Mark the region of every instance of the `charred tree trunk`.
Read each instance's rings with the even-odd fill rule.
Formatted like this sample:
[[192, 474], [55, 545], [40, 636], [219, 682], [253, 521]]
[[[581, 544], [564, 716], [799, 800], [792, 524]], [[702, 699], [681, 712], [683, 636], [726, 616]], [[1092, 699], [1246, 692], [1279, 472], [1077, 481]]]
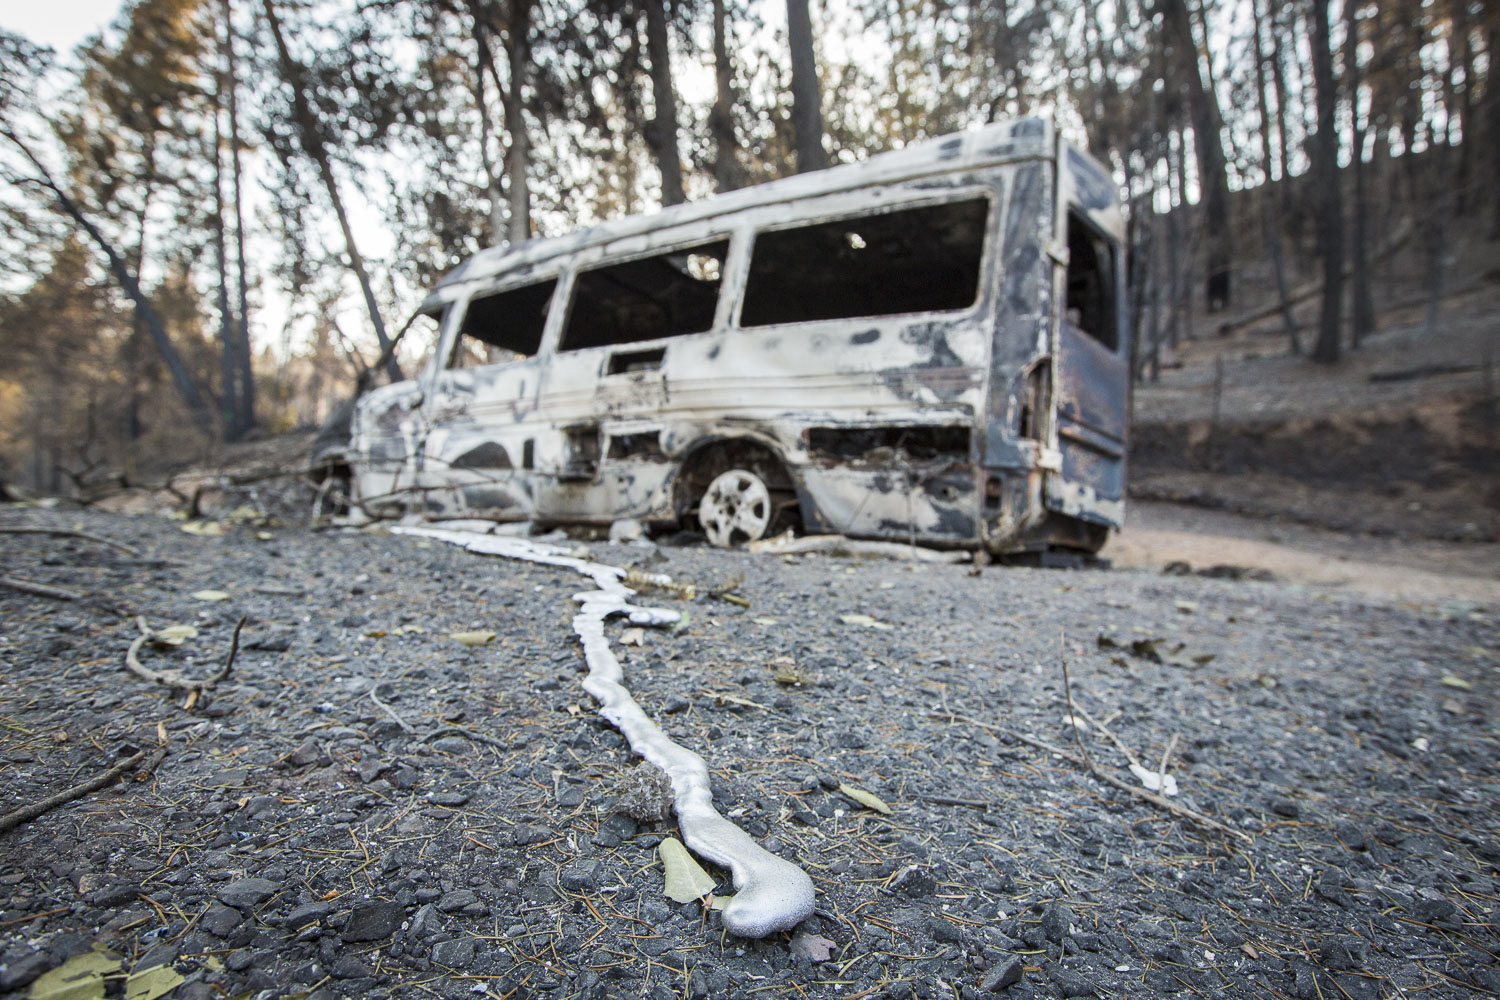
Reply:
[[213, 417], [195, 380], [173, 344], [162, 320], [140, 287], [137, 277], [114, 246], [83, 212], [81, 208], [53, 179], [50, 174], [21, 139], [7, 130], [2, 134], [33, 166], [38, 176], [26, 180], [47, 190], [59, 209], [84, 231], [105, 256], [111, 273], [132, 301], [166, 366], [180, 397], [195, 419], [211, 426]]
[[[1274, 280], [1280, 308], [1292, 353], [1300, 355], [1302, 351], [1299, 331], [1294, 314], [1289, 302], [1289, 288], [1280, 230], [1276, 218], [1276, 206], [1273, 199], [1271, 121], [1267, 91], [1266, 55], [1263, 46], [1262, 16], [1258, 0], [1253, 11], [1254, 25], [1255, 67], [1260, 124], [1259, 135], [1265, 175], [1260, 197], [1263, 234], [1271, 260]], [[1278, 189], [1287, 186], [1283, 160], [1280, 166]]]
[[1223, 125], [1217, 98], [1210, 81], [1205, 80], [1186, 0], [1159, 0], [1168, 40], [1174, 50], [1182, 78], [1187, 87], [1203, 208], [1207, 256], [1206, 294], [1208, 312], [1215, 312], [1227, 307], [1231, 300], [1231, 279], [1232, 235], [1229, 223], [1229, 196], [1226, 163], [1222, 137]]
[[490, 28], [486, 14], [479, 2], [469, 0], [468, 9], [470, 14], [471, 34], [476, 46], [476, 61], [473, 91], [479, 119], [481, 158], [485, 175], [485, 188], [489, 203], [488, 220], [489, 229], [488, 240], [489, 245], [497, 245], [505, 238], [506, 200], [502, 180], [503, 166], [499, 170], [490, 152], [493, 128], [485, 83], [486, 73], [495, 84], [497, 91], [503, 95], [505, 89], [499, 77], [490, 40]]
[[823, 125], [821, 111], [821, 97], [810, 21], [809, 0], [788, 0], [788, 34], [792, 75], [792, 114], [798, 173], [825, 168], [828, 164], [823, 144]]
[[[1485, 81], [1485, 103], [1488, 109], [1487, 122], [1488, 171], [1492, 183], [1500, 176], [1500, 68], [1495, 64], [1500, 55], [1500, 18], [1492, 20], [1486, 34], [1486, 50], [1490, 61]], [[1500, 186], [1491, 186], [1490, 193], [1493, 216], [1490, 233], [1492, 240], [1500, 240]]]
[[238, 385], [236, 338], [234, 317], [231, 311], [229, 290], [230, 278], [224, 218], [223, 179], [222, 175], [223, 141], [220, 126], [220, 115], [223, 96], [221, 87], [215, 94], [213, 122], [213, 170], [214, 204], [212, 220], [214, 253], [217, 275], [216, 304], [219, 314], [219, 329], [221, 376], [221, 427], [224, 440], [231, 442], [239, 440], [241, 433], [241, 421], [237, 403]]
[[226, 29], [225, 51], [228, 76], [228, 113], [232, 195], [237, 279], [236, 346], [239, 385], [238, 411], [246, 433], [258, 424], [255, 412], [255, 386], [248, 326], [248, 284], [243, 217], [242, 175], [237, 93], [238, 83], [234, 28], [231, 17], [231, 0], [223, 0]]
[[506, 161], [509, 215], [508, 224], [508, 240], [512, 246], [525, 242], [531, 235], [530, 199], [528, 178], [530, 155], [529, 135], [525, 120], [525, 90], [530, 62], [531, 0], [511, 0], [511, 15], [506, 37], [506, 48], [510, 82], [504, 96], [505, 125], [509, 143]]
[[728, 43], [728, 22], [725, 0], [713, 0], [713, 41], [716, 87], [716, 100], [709, 120], [715, 146], [714, 171], [717, 191], [724, 192], [741, 187], [741, 175], [738, 159], [738, 146], [734, 124], [733, 111], [736, 102], [733, 84], [733, 70]]
[[1365, 176], [1363, 157], [1365, 133], [1360, 116], [1359, 100], [1360, 80], [1357, 55], [1359, 32], [1359, 24], [1356, 16], [1357, 4], [1350, 0], [1344, 0], [1346, 34], [1344, 45], [1344, 77], [1350, 107], [1353, 186], [1353, 198], [1350, 235], [1352, 260], [1351, 289], [1352, 346], [1357, 348], [1365, 337], [1374, 330], [1375, 321], [1368, 267]]
[[646, 127], [645, 137], [656, 161], [661, 177], [663, 206], [671, 206], [685, 202], [678, 137], [679, 133], [676, 98], [673, 86], [670, 58], [670, 41], [664, 0], [641, 0], [645, 15], [647, 48], [655, 117]]
[[1318, 190], [1318, 244], [1323, 263], [1324, 279], [1318, 335], [1313, 354], [1314, 360], [1328, 365], [1339, 361], [1343, 273], [1343, 229], [1337, 158], [1337, 92], [1334, 80], [1330, 34], [1328, 0], [1310, 0], [1310, 21], [1317, 114], [1317, 129], [1312, 147]]
[[363, 257], [358, 248], [322, 136], [319, 123], [306, 97], [304, 69], [290, 54], [272, 0], [263, 0], [262, 4], [276, 49], [283, 76], [292, 93], [294, 117], [303, 150], [313, 159], [342, 233], [351, 267], [360, 286], [378, 342], [387, 359], [387, 372], [392, 381], [401, 381], [402, 375], [394, 355], [387, 350], [391, 344], [368, 274]]

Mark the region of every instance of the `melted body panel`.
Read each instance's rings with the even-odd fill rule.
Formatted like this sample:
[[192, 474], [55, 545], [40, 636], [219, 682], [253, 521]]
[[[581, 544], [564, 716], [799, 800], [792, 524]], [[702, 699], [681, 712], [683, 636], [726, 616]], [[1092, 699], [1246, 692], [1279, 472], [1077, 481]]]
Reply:
[[[1033, 119], [995, 126], [840, 167], [501, 252], [485, 250], [447, 277], [425, 307], [445, 315], [439, 349], [418, 380], [373, 392], [359, 404], [349, 454], [357, 498], [410, 495], [411, 505], [435, 515], [601, 524], [628, 517], [664, 525], [684, 518], [730, 441], [738, 462], [757, 462], [811, 531], [1003, 551], [1024, 548], [1052, 514], [1118, 527], [1123, 483], [1124, 322], [1114, 311], [1110, 350], [1077, 347], [1063, 321], [1080, 297], [1064, 251], [1069, 210], [1089, 220], [1120, 264], [1118, 215], [1107, 173]], [[555, 282], [536, 355], [506, 363], [456, 368], [466, 303], [482, 295], [491, 318], [542, 282]], [[620, 294], [587, 307], [622, 330], [666, 331], [668, 335], [565, 350], [561, 342], [589, 343], [589, 331], [567, 330], [576, 289], [616, 287]], [[865, 296], [847, 276], [867, 267], [883, 277]], [[898, 311], [906, 295], [914, 308], [893, 314], [859, 315], [864, 297]], [[819, 248], [804, 261], [783, 258], [798, 245]], [[782, 256], [755, 258], [757, 239]]]

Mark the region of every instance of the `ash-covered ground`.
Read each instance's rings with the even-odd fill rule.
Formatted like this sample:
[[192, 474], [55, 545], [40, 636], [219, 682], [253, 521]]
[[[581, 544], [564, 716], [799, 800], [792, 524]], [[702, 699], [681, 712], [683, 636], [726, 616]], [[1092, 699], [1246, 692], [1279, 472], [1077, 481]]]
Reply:
[[[0, 526], [52, 526], [112, 538], [134, 554], [83, 537], [0, 533], [6, 577], [68, 589], [74, 601], [0, 588], [0, 813], [43, 800], [140, 751], [159, 764], [0, 833], [0, 989], [22, 994], [70, 974], [136, 995], [182, 997], [1152, 997], [1463, 997], [1500, 990], [1496, 920], [1500, 819], [1496, 608], [1391, 603], [1279, 584], [1126, 571], [987, 569], [590, 543], [594, 559], [673, 575], [700, 595], [643, 594], [642, 602], [689, 612], [680, 631], [610, 629], [636, 699], [673, 737], [709, 762], [719, 810], [815, 880], [819, 908], [797, 931], [753, 942], [724, 934], [716, 910], [665, 898], [657, 843], [679, 833], [671, 819], [652, 820], [638, 761], [580, 688], [585, 665], [570, 624], [583, 579], [563, 570], [478, 556], [439, 542], [372, 532], [231, 526], [222, 537], [190, 534], [163, 517], [13, 508]], [[195, 704], [125, 669], [142, 617], [149, 629], [193, 625], [179, 646], [140, 645], [140, 665], [202, 680], [221, 671], [238, 620], [247, 618], [231, 673]], [[1178, 802], [1245, 836], [1203, 827], [1112, 786], [1035, 742], [1062, 748], [1135, 785], [1125, 751], [1178, 782]], [[866, 809], [839, 786], [875, 793], [892, 814]], [[1064, 657], [1079, 720], [1076, 737], [1064, 693]], [[470, 646], [452, 635], [487, 631], [494, 639]]]

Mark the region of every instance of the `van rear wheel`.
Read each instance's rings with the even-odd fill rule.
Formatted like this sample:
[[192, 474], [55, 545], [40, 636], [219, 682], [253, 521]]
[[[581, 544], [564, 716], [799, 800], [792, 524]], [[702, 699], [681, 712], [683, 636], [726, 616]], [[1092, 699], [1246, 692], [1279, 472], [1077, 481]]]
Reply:
[[776, 513], [767, 484], [757, 473], [746, 469], [736, 468], [722, 473], [712, 480], [700, 502], [698, 512], [699, 521], [711, 544], [725, 548], [761, 539], [766, 533]]

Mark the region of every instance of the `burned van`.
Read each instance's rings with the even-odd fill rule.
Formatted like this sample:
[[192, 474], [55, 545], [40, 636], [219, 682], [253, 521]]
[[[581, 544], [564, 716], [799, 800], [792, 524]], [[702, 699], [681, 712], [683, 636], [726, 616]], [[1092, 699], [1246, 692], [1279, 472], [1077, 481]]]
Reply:
[[434, 516], [601, 526], [628, 517], [656, 526], [696, 523], [716, 545], [742, 544], [792, 525], [800, 531], [1011, 553], [1059, 548], [1096, 552], [1123, 517], [1128, 351], [1123, 299], [1123, 224], [1107, 169], [1057, 136], [1048, 122], [1030, 119], [988, 126], [845, 165], [470, 258], [442, 281], [421, 308], [436, 328], [436, 346], [418, 378], [371, 391], [356, 406], [348, 446], [334, 457], [357, 507], [376, 515], [415, 510]]

